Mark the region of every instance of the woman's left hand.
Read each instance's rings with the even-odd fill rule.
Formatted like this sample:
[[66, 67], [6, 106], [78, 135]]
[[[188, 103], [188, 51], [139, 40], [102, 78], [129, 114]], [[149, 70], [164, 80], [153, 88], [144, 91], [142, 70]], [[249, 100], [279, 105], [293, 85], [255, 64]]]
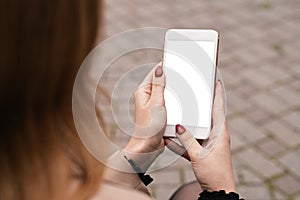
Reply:
[[163, 136], [165, 131], [166, 125], [166, 111], [164, 99], [165, 79], [161, 63], [159, 63], [146, 77], [135, 92], [134, 94], [135, 104], [135, 130], [127, 146], [123, 150], [124, 155], [140, 155], [138, 160], [143, 160], [142, 162], [146, 160], [152, 160], [156, 158], [159, 154], [163, 152], [164, 148], [164, 143]]

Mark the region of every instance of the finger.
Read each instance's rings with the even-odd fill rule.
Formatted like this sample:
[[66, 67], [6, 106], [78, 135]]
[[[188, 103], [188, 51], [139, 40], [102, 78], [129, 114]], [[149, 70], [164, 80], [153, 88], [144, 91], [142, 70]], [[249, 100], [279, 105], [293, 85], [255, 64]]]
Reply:
[[161, 63], [156, 67], [155, 71], [152, 76], [152, 84], [151, 95], [150, 99], [153, 103], [157, 103], [161, 105], [164, 105], [164, 98], [165, 80], [165, 75], [163, 71]]
[[151, 85], [152, 84], [152, 80], [153, 74], [154, 74], [157, 67], [162, 66], [162, 62], [159, 62], [146, 76], [142, 82], [139, 86], [138, 88], [139, 88], [143, 87], [147, 85]]
[[142, 82], [139, 86], [138, 88], [144, 87], [146, 85], [150, 85], [152, 82], [152, 78], [153, 74], [155, 71], [156, 67], [160, 65], [160, 63], [158, 63], [146, 76]]
[[182, 146], [178, 144], [172, 140], [168, 138], [165, 138], [164, 141], [165, 145], [173, 152], [179, 155], [180, 155], [190, 161], [190, 158], [185, 148]]
[[152, 81], [152, 76], [155, 70], [155, 68], [149, 72], [142, 82], [138, 87], [134, 94], [135, 96], [135, 103], [139, 105], [145, 105], [149, 100], [150, 99], [152, 86], [151, 87]]
[[222, 86], [220, 81], [217, 81], [215, 92], [215, 95], [213, 109], [213, 126], [215, 126], [219, 124], [223, 124], [225, 117], [224, 102], [223, 95]]
[[197, 141], [192, 134], [181, 125], [177, 124], [176, 127], [176, 135], [178, 138], [180, 142], [185, 148], [186, 149], [188, 154], [192, 160], [196, 158], [200, 153], [202, 151], [202, 147]]
[[149, 101], [151, 93], [151, 85], [149, 84], [150, 85], [146, 85], [143, 87], [138, 88], [135, 92], [134, 95], [135, 104], [139, 106], [144, 105]]

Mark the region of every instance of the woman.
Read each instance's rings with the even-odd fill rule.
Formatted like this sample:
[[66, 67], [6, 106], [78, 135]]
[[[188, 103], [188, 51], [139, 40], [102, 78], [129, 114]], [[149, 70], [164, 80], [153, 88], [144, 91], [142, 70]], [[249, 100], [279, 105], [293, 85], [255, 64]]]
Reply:
[[[118, 198], [127, 199], [150, 199], [139, 190], [147, 193], [137, 174], [125, 173], [108, 168], [103, 176], [104, 166], [92, 157], [82, 145], [75, 130], [72, 114], [72, 89], [77, 71], [82, 61], [95, 44], [99, 22], [102, 4], [98, 1], [74, 0], [54, 1], [18, 0], [2, 0], [0, 4], [0, 53], [1, 57], [0, 62], [1, 119], [0, 170], [0, 199], [110, 199]], [[235, 192], [229, 149], [229, 137], [225, 128], [220, 140], [212, 152], [204, 159], [198, 159], [197, 155], [201, 150], [201, 146], [182, 126], [177, 125], [177, 136], [189, 151], [182, 155], [191, 160], [197, 178], [202, 188], [211, 191], [223, 189], [227, 192]], [[136, 123], [141, 124], [145, 123], [142, 113], [147, 111], [151, 103], [159, 104], [161, 109], [156, 117], [164, 116], [163, 84], [156, 86], [155, 81], [163, 83], [164, 75], [161, 67], [157, 67], [149, 84], [136, 90]], [[133, 137], [121, 153], [134, 160], [136, 152], [150, 152], [158, 150], [153, 159], [159, 154], [166, 144], [175, 152], [182, 153], [182, 148], [169, 140], [162, 140], [163, 128], [159, 133], [150, 138], [141, 141], [138, 137]], [[224, 114], [220, 87], [218, 85], [214, 109], [214, 125], [219, 119]], [[137, 130], [135, 134], [143, 134]], [[161, 125], [153, 124], [154, 128]], [[154, 160], [150, 160], [146, 167]], [[128, 184], [124, 185], [124, 178]], [[136, 190], [127, 190], [128, 187]], [[191, 142], [191, 148], [187, 147]], [[221, 164], [223, 169], [218, 168]], [[135, 160], [138, 166], [139, 161]]]
[[96, 39], [98, 22], [98, 9], [102, 7], [97, 1], [71, 0], [56, 1], [16, 0], [5, 0], [0, 2], [0, 23], [1, 27], [0, 36], [0, 51], [1, 57], [0, 61], [1, 113], [1, 149], [0, 158], [1, 188], [0, 199], [88, 199], [98, 189], [103, 169], [102, 165], [89, 155], [82, 145], [75, 131], [71, 107], [72, 89], [76, 74], [81, 62], [92, 48]]

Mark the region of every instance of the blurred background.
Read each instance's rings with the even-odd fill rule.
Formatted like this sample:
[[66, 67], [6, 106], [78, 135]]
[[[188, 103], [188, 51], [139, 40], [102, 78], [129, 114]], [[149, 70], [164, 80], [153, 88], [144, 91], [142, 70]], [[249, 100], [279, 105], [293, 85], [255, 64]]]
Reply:
[[[232, 140], [231, 140], [234, 170], [239, 193], [248, 200], [255, 199], [300, 200], [300, 69], [299, 65], [300, 59], [299, 53], [300, 45], [300, 0], [231, 0], [221, 1], [213, 0], [209, 1], [193, 0], [154, 0], [150, 1], [132, 0], [128, 1], [120, 0], [106, 0], [104, 8], [104, 26], [102, 30], [105, 38], [129, 29], [147, 27], [180, 28], [215, 29], [220, 33], [219, 68], [222, 74], [226, 88], [227, 98], [227, 121]], [[180, 185], [195, 179], [191, 168], [188, 162], [180, 158], [171, 165], [164, 169], [152, 172], [154, 181], [150, 186], [153, 195], [159, 200], [166, 200]], [[105, 98], [109, 99], [115, 84], [123, 75], [134, 66], [149, 62], [156, 63], [160, 61], [162, 52], [157, 50], [143, 50], [125, 55], [116, 61], [110, 69], [106, 71], [100, 83], [108, 92]], [[114, 123], [113, 118], [107, 118], [109, 126], [110, 137], [121, 146], [125, 144], [128, 138]], [[133, 86], [138, 81], [143, 79], [146, 73], [140, 70], [130, 74]], [[100, 104], [104, 112], [110, 110], [109, 105]], [[133, 109], [133, 99], [126, 105]], [[120, 98], [120, 106], [124, 103]]]

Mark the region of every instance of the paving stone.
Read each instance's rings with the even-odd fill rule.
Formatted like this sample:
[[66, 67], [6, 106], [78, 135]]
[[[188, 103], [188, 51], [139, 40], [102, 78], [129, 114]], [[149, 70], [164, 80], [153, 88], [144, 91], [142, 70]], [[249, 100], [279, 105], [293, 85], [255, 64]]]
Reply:
[[277, 187], [286, 193], [290, 195], [297, 192], [299, 190], [300, 186], [300, 182], [298, 181], [294, 178], [290, 176], [284, 176], [280, 178], [273, 182], [276, 187]]
[[270, 93], [263, 93], [255, 95], [252, 98], [253, 102], [263, 110], [265, 110], [273, 114], [279, 113], [280, 112], [286, 109], [287, 109], [288, 105], [287, 105], [283, 103], [275, 96]]
[[289, 124], [294, 127], [295, 127], [300, 130], [300, 112], [298, 111], [299, 112], [294, 112], [290, 113], [283, 117], [284, 120]]
[[229, 115], [232, 114], [239, 112], [241, 112], [250, 109], [252, 105], [244, 98], [240, 96], [236, 93], [235, 92], [227, 91], [226, 94], [227, 99], [228, 113]]
[[253, 183], [259, 184], [263, 183], [263, 181], [259, 176], [248, 169], [244, 168], [242, 168], [239, 172], [238, 174], [239, 178], [239, 182], [246, 183], [246, 184]]
[[262, 151], [263, 152], [270, 156], [273, 156], [279, 153], [284, 151], [285, 149], [281, 144], [276, 141], [272, 139], [269, 139], [269, 140], [260, 144], [259, 147]]
[[261, 71], [260, 68], [258, 68], [254, 70], [250, 68], [249, 68], [245, 70], [243, 70], [240, 74], [240, 76], [244, 77], [244, 79], [245, 79], [252, 84], [258, 88], [264, 88], [270, 85], [274, 82], [274, 79], [269, 78], [269, 76], [268, 76]]
[[[231, 150], [234, 151], [244, 147], [248, 145], [246, 143], [239, 135], [235, 134], [233, 134], [230, 136], [230, 140]], [[230, 128], [229, 131], [230, 133]]]
[[[274, 88], [273, 91], [273, 92], [279, 96], [279, 98], [283, 99], [285, 103], [289, 105], [290, 107], [294, 107], [300, 105], [300, 93], [294, 90], [293, 89], [290, 85], [291, 84], [286, 84], [288, 85], [283, 85], [279, 87]], [[297, 117], [300, 118], [300, 116]]]
[[277, 166], [276, 167], [275, 163], [270, 160], [267, 159], [260, 154], [257, 150], [249, 148], [242, 152], [238, 154], [237, 153], [238, 158], [242, 160], [246, 163], [254, 170], [261, 175], [266, 178], [269, 178], [275, 175], [279, 174], [284, 171], [283, 170]]
[[236, 154], [233, 154], [232, 159], [232, 164], [234, 169], [239, 169], [243, 167], [243, 166], [247, 164], [247, 163], [239, 158], [238, 153], [234, 153]]
[[269, 113], [258, 108], [254, 108], [252, 109], [246, 113], [246, 116], [250, 119], [257, 124], [261, 124], [263, 123], [271, 117]]
[[284, 155], [279, 158], [279, 160], [281, 163], [283, 165], [289, 170], [293, 173], [299, 177], [300, 177], [300, 156], [296, 152], [290, 151], [292, 152], [288, 152]]
[[242, 97], [246, 97], [246, 98], [252, 95], [254, 91], [255, 93], [256, 91], [256, 87], [252, 84], [246, 81], [242, 81], [240, 84], [239, 83], [235, 89], [235, 93], [236, 92], [242, 96]]
[[281, 121], [273, 121], [269, 123], [264, 125], [264, 128], [268, 131], [279, 140], [285, 143], [286, 145], [291, 147], [300, 144], [300, 134], [297, 133], [294, 129], [289, 126], [285, 124]]
[[[230, 87], [230, 86], [238, 84], [241, 80], [241, 77], [237, 76], [235, 76], [235, 74], [233, 70], [224, 70], [226, 69], [222, 70], [222, 74], [223, 80], [226, 84], [226, 85]], [[229, 66], [233, 64], [233, 62], [232, 61], [227, 64]], [[228, 59], [232, 60], [232, 57], [231, 57]], [[224, 65], [225, 64], [221, 65], [224, 66]]]
[[[228, 93], [228, 121], [229, 131], [232, 136], [233, 164], [239, 190], [246, 199], [271, 199], [267, 186], [262, 183], [267, 180], [274, 184], [269, 178], [281, 174], [282, 180], [278, 179], [273, 180], [283, 182], [286, 177], [295, 178], [299, 181], [299, 169], [294, 162], [299, 166], [298, 159], [300, 153], [299, 144], [300, 146], [299, 112], [294, 109], [299, 107], [300, 83], [299, 64], [300, 60], [298, 51], [300, 43], [294, 39], [300, 34], [299, 22], [300, 18], [300, 5], [298, 0], [246, 1], [229, 0], [225, 3], [221, 1], [204, 1], [186, 0], [183, 7], [178, 1], [168, 0], [155, 2], [135, 0], [130, 1], [116, 0], [106, 0], [104, 12], [104, 27], [101, 27], [101, 31], [105, 30], [106, 37], [132, 28], [150, 26], [163, 27], [202, 28], [210, 28], [217, 29], [220, 33], [220, 41], [219, 64]], [[163, 177], [160, 183], [150, 185], [159, 200], [168, 199], [175, 189], [180, 186], [180, 181], [187, 181], [193, 178], [190, 164], [182, 159], [175, 161], [172, 153], [168, 152], [154, 164], [153, 168], [170, 165], [159, 171], [154, 171], [159, 174], [157, 178]], [[103, 85], [111, 94], [115, 84], [121, 76], [133, 67], [143, 63], [156, 62], [161, 59], [161, 52], [138, 51], [138, 53], [129, 54], [117, 60], [107, 72], [107, 78], [103, 81]], [[288, 199], [288, 195], [281, 190], [273, 191], [274, 198], [279, 200]], [[140, 72], [132, 73], [131, 79], [136, 81], [143, 76]], [[133, 39], [126, 39], [119, 44], [120, 48], [131, 43]], [[241, 176], [250, 182], [250, 185], [241, 185]], [[291, 174], [283, 174], [282, 166], [290, 170]], [[300, 188], [296, 192], [295, 200], [300, 200]], [[135, 86], [132, 81], [127, 83], [126, 88]], [[119, 143], [125, 144], [125, 138], [121, 135]], [[112, 120], [107, 116], [108, 125], [113, 125]], [[172, 176], [176, 183], [171, 183], [165, 179], [171, 179]], [[117, 49], [107, 49], [112, 52]], [[253, 149], [253, 145], [260, 148]], [[156, 38], [149, 38], [150, 41]]]
[[[255, 51], [251, 48], [246, 48], [242, 49], [240, 48], [237, 53], [241, 62], [247, 66], [251, 66], [255, 65], [257, 61], [256, 59], [258, 56], [258, 52]], [[249, 70], [248, 73], [246, 72], [244, 77], [243, 74], [244, 76], [244, 71], [246, 71], [248, 70], [243, 70], [243, 72], [240, 73], [241, 76], [250, 82], [253, 83], [254, 80], [256, 86], [258, 84], [259, 84], [261, 80], [260, 78], [255, 80], [253, 78], [255, 77], [251, 77], [252, 71], [254, 74], [253, 70]], [[263, 84], [261, 85], [268, 83], [263, 81]], [[244, 33], [239, 33], [242, 34]], [[265, 80], [267, 79], [262, 79]], [[264, 55], [266, 55], [265, 53]], [[257, 77], [257, 74], [256, 75]]]
[[246, 139], [247, 142], [252, 142], [259, 141], [266, 137], [265, 133], [255, 125], [248, 120], [240, 117], [232, 120], [227, 121], [230, 128], [231, 134], [236, 134]]
[[261, 69], [267, 76], [272, 78], [273, 80], [274, 78], [274, 81], [282, 80], [286, 80], [292, 77], [291, 76], [289, 73], [286, 73], [286, 70], [280, 66], [274, 65], [272, 65], [269, 63], [265, 64], [264, 64]]
[[[256, 56], [261, 58], [259, 63], [257, 59], [253, 59], [256, 61], [253, 65], [253, 67], [257, 67], [260, 70], [262, 70], [261, 73], [263, 73], [264, 76], [263, 76], [259, 78], [263, 79], [263, 84], [259, 84], [257, 78], [255, 81], [254, 77], [253, 77], [248, 80], [252, 80], [252, 82], [256, 83], [256, 85], [264, 86], [268, 86], [269, 85], [274, 81], [275, 81], [274, 77], [267, 76], [269, 75], [265, 73], [264, 75], [263, 70], [264, 69], [262, 69], [264, 65], [261, 61], [267, 59], [272, 58], [277, 56], [276, 52], [275, 52], [270, 48], [268, 43], [266, 42], [262, 43], [257, 43], [256, 45], [252, 45], [248, 48], [251, 49], [248, 51], [253, 52], [255, 52]], [[266, 32], [262, 32], [262, 34], [260, 38], [258, 39], [265, 40], [267, 39], [265, 37], [266, 33]], [[258, 73], [257, 70], [254, 70], [254, 72]]]
[[293, 199], [296, 200], [300, 200], [300, 195], [298, 195]]
[[275, 200], [282, 200], [286, 199], [285, 195], [283, 194], [281, 194], [283, 193], [277, 190], [275, 191], [273, 191], [274, 196]]
[[271, 196], [269, 192], [265, 186], [261, 184], [262, 185], [248, 186], [239, 186], [237, 190], [241, 197], [242, 197], [248, 200], [272, 200]]

